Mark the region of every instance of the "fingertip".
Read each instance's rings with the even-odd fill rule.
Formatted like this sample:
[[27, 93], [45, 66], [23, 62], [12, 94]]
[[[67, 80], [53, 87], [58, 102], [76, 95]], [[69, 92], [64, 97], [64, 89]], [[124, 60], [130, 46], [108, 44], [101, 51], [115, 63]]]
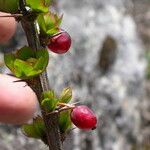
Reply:
[[32, 89], [28, 86], [24, 86], [27, 84], [24, 82], [12, 82], [19, 79], [5, 75], [0, 74], [0, 114], [0, 122], [15, 124], [22, 124], [26, 122], [33, 117], [35, 112], [36, 112], [38, 105], [37, 98], [35, 94]]
[[[16, 30], [16, 22], [14, 17], [0, 17], [0, 43], [4, 43], [8, 41], [14, 34]], [[1, 12], [0, 11], [0, 16], [3, 16], [10, 15], [12, 14]]]

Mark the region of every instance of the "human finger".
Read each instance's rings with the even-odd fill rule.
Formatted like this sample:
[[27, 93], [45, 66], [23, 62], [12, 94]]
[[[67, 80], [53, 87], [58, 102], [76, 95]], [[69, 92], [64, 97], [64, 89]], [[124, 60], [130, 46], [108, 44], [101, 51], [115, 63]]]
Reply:
[[[14, 17], [0, 17], [0, 43], [4, 43], [8, 41], [14, 34], [16, 30], [16, 22]], [[7, 16], [11, 14], [8, 13], [0, 12], [0, 16]]]
[[31, 118], [32, 118], [36, 110], [37, 106], [37, 98], [35, 94], [32, 89], [28, 86], [24, 86], [27, 84], [24, 82], [12, 82], [18, 80], [18, 78], [13, 77], [6, 75], [4, 75], [0, 74], [0, 122], [6, 123], [17, 124], [21, 124], [26, 122]]

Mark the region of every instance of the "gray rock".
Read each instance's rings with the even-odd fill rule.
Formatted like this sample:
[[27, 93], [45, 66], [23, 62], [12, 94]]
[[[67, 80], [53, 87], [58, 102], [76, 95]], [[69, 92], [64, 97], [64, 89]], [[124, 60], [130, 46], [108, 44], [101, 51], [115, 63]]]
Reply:
[[[67, 0], [59, 1], [59, 5], [65, 15], [64, 16], [63, 28], [69, 31], [72, 37], [73, 41], [72, 47], [69, 53], [61, 56], [53, 55], [51, 57], [49, 67], [49, 72], [50, 84], [55, 90], [60, 91], [65, 86], [72, 86], [74, 93], [74, 100], [88, 105], [94, 109], [99, 119], [97, 131], [91, 132], [74, 131], [74, 139], [72, 143], [75, 147], [71, 149], [84, 150], [98, 150], [102, 149], [111, 150], [126, 150], [131, 149], [132, 146], [138, 142], [138, 137], [140, 125], [140, 112], [138, 108], [141, 99], [143, 84], [145, 65], [145, 61], [143, 55], [143, 48], [136, 32], [136, 26], [132, 17], [126, 13], [126, 8], [123, 1], [119, 0], [104, 1], [96, 0], [92, 1], [82, 0], [71, 1]], [[113, 50], [110, 45], [111, 42], [106, 43], [108, 38], [112, 39], [115, 45]], [[100, 61], [103, 63], [104, 65], [100, 65]], [[102, 70], [105, 68], [104, 73]]]

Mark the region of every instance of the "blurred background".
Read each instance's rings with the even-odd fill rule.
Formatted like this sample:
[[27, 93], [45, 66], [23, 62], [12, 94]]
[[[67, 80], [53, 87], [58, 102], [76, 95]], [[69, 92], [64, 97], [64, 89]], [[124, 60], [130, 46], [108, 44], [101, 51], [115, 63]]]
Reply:
[[[150, 150], [150, 103], [149, 99], [150, 95], [150, 8], [150, 0], [74, 0], [62, 0], [60, 1], [54, 0], [54, 6], [57, 11], [64, 14], [62, 28], [66, 30], [70, 33], [73, 42], [70, 50], [71, 51], [64, 55], [55, 55], [50, 52], [50, 61], [48, 69], [48, 73], [51, 85], [58, 93], [65, 87], [70, 85], [73, 89], [73, 101], [79, 101], [83, 104], [87, 105], [93, 109], [98, 117], [98, 126], [96, 130], [87, 132], [76, 129], [69, 134], [64, 145], [64, 150]], [[0, 124], [0, 150], [47, 150], [48, 148], [40, 141], [26, 138], [21, 132], [18, 126]], [[4, 45], [0, 45], [0, 72], [4, 73], [8, 71], [3, 64], [3, 52], [14, 50], [26, 44], [26, 40], [23, 31], [18, 24], [18, 29], [13, 39]]]

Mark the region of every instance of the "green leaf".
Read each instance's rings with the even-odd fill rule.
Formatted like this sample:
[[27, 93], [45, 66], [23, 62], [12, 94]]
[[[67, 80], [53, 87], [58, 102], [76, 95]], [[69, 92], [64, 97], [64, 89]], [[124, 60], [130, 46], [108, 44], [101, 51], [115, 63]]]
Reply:
[[41, 104], [42, 108], [43, 106], [44, 108], [47, 112], [51, 112], [52, 111], [56, 108], [58, 101], [58, 99], [54, 99], [44, 98], [46, 99], [42, 100]]
[[38, 23], [40, 28], [40, 33], [43, 35], [51, 36], [52, 35], [58, 33], [60, 29], [59, 28], [60, 25], [62, 20], [63, 15], [59, 16], [56, 14], [50, 12], [43, 14], [39, 15], [38, 19], [37, 20]]
[[46, 25], [46, 29], [49, 30], [53, 28], [57, 28], [55, 27], [59, 28], [59, 26], [61, 23], [63, 15], [59, 16], [57, 14], [49, 12], [50, 13], [46, 13], [44, 16], [45, 23]]
[[51, 2], [51, 0], [45, 0], [45, 4], [48, 8], [50, 6]]
[[68, 87], [64, 89], [61, 94], [59, 102], [64, 103], [68, 103], [72, 98], [72, 89], [69, 87]]
[[41, 33], [45, 34], [46, 32], [46, 26], [43, 14], [40, 14], [37, 19], [37, 21], [39, 25], [40, 29], [40, 33]]
[[[33, 11], [38, 12], [48, 12], [48, 9], [50, 5], [51, 1], [52, 0], [26, 0], [27, 7], [28, 5]], [[2, 11], [10, 13], [16, 13], [20, 10], [18, 10], [19, 6], [19, 0], [0, 0], [0, 11]]]
[[53, 90], [50, 90], [48, 91], [43, 92], [42, 97], [43, 100], [41, 102], [41, 106], [45, 108], [45, 110], [51, 112], [49, 111], [53, 111], [56, 107], [59, 101], [58, 97], [57, 99]]
[[25, 135], [29, 137], [41, 139], [43, 139], [43, 137], [44, 137], [46, 133], [44, 132], [46, 131], [45, 126], [43, 120], [39, 115], [38, 117], [37, 117], [34, 119], [32, 124], [26, 124], [22, 126], [22, 130]]
[[40, 13], [44, 13], [48, 12], [49, 9], [47, 4], [48, 4], [49, 1], [48, 0], [44, 1], [46, 0], [26, 0], [26, 2], [27, 6], [28, 6], [34, 11]]
[[33, 119], [33, 124], [37, 133], [39, 136], [39, 137], [43, 137], [44, 136], [46, 131], [44, 122], [42, 118], [42, 117], [39, 116]]
[[42, 73], [42, 70], [33, 70], [31, 71], [27, 74], [25, 78], [28, 77], [28, 78], [36, 76]]
[[26, 124], [22, 126], [22, 129], [25, 135], [29, 137], [36, 138], [40, 138], [37, 132], [36, 131], [36, 130], [33, 125], [34, 124]]
[[47, 98], [52, 99], [56, 98], [55, 94], [53, 90], [48, 90], [50, 91], [44, 91], [42, 94], [43, 99]]
[[54, 14], [49, 12], [49, 13], [44, 14], [44, 18], [47, 30], [48, 29], [50, 29], [54, 27], [54, 24], [55, 26], [57, 21], [55, 19]]
[[9, 53], [5, 54], [4, 55], [4, 60], [7, 67], [11, 69], [12, 73], [14, 69], [13, 70], [14, 66], [15, 56], [13, 54]]
[[36, 65], [37, 59], [36, 58], [32, 58], [32, 57], [26, 60], [26, 62], [32, 66], [34, 66], [35, 63]]
[[26, 60], [30, 58], [34, 58], [35, 56], [35, 51], [30, 48], [30, 47], [25, 46], [23, 47], [17, 51], [16, 55], [19, 59], [24, 60]]
[[16, 52], [16, 54], [11, 53], [7, 54], [5, 54], [4, 59], [7, 66], [16, 76], [21, 78], [24, 79], [25, 79], [36, 76], [43, 72], [46, 68], [48, 64], [49, 58], [49, 56], [48, 51], [44, 49], [35, 51], [33, 50], [29, 47], [25, 46]]
[[14, 62], [15, 75], [18, 77], [24, 77], [28, 76], [29, 72], [31, 72], [33, 70], [32, 66], [31, 66], [26, 62], [19, 59], [16, 59]]
[[70, 127], [71, 129], [72, 123], [70, 117], [70, 110], [62, 112], [61, 111], [59, 118], [59, 125], [60, 131], [61, 133], [65, 133]]
[[46, 31], [47, 35], [49, 35], [50, 36], [55, 34], [59, 32], [59, 28], [57, 26], [55, 29], [55, 27], [51, 29]]
[[17, 13], [18, 11], [18, 6], [19, 0], [0, 0], [0, 11], [11, 13]]
[[20, 78], [24, 78], [23, 79], [35, 76], [40, 74], [41, 72], [42, 74], [42, 70], [33, 70], [33, 67], [28, 63], [19, 59], [16, 59], [14, 62], [14, 71], [16, 76]]
[[49, 55], [47, 50], [43, 49], [45, 50], [38, 50], [36, 53], [36, 58], [38, 59], [36, 63], [37, 64], [35, 64], [33, 69], [36, 70], [40, 70], [44, 71], [46, 68], [48, 64], [49, 59]]

